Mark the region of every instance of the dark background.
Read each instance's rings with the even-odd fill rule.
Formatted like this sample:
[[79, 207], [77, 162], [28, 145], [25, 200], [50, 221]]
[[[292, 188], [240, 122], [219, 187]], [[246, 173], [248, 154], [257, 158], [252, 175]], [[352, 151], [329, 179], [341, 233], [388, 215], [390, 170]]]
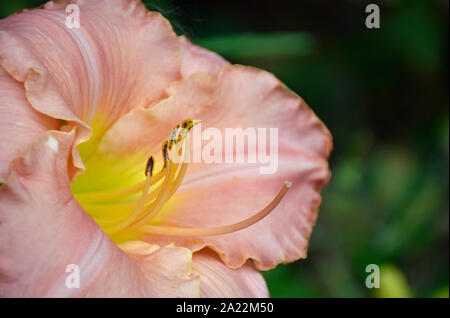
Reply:
[[[311, 239], [308, 258], [264, 273], [273, 297], [449, 297], [449, 116], [448, 69], [448, 27], [449, 5], [447, 0], [335, 1], [312, 0], [306, 1], [180, 1], [160, 0], [146, 3], [149, 8], [159, 11], [171, 21], [177, 33], [186, 35], [196, 43], [219, 53], [232, 62], [255, 66], [271, 71], [289, 87], [303, 97], [328, 127], [334, 136], [334, 150], [331, 158], [332, 180], [324, 192], [318, 221]], [[0, 5], [0, 17], [4, 17], [20, 9], [38, 6], [44, 1], [2, 1]], [[367, 264], [378, 264], [381, 269], [381, 289], [369, 289], [365, 287]], [[367, 29], [365, 6], [373, 2], [380, 6], [381, 29]]]

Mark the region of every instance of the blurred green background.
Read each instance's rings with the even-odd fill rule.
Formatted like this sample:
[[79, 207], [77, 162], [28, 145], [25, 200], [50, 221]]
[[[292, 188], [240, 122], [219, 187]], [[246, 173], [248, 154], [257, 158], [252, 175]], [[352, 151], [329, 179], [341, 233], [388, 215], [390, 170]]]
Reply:
[[[324, 193], [318, 221], [311, 239], [308, 258], [264, 273], [273, 297], [449, 297], [449, 170], [448, 1], [406, 0], [376, 1], [312, 1], [187, 1], [156, 0], [145, 4], [151, 9], [161, 11], [172, 23], [177, 33], [186, 35], [196, 43], [217, 52], [234, 63], [251, 65], [271, 71], [292, 89], [303, 97], [330, 129], [334, 137], [334, 150], [331, 158], [332, 178]], [[0, 2], [0, 17], [4, 17], [20, 9], [39, 6], [44, 1], [17, 0]], [[381, 29], [367, 29], [365, 8], [368, 3], [377, 3], [381, 10]], [[367, 274], [364, 270], [368, 264], [378, 264], [381, 269], [381, 289], [368, 289], [365, 285]]]

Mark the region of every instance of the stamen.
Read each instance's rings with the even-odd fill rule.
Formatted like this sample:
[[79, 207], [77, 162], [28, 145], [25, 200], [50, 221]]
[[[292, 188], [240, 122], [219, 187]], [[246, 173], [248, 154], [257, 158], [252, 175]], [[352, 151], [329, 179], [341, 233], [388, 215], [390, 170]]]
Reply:
[[187, 170], [189, 157], [190, 157], [190, 145], [189, 138], [186, 138], [186, 140], [183, 147], [184, 149], [184, 158], [182, 159], [182, 163], [177, 176], [170, 189], [169, 190], [169, 196], [172, 196], [176, 191], [179, 187], [184, 177]]
[[145, 171], [145, 174], [147, 177], [145, 185], [138, 203], [135, 209], [133, 210], [132, 214], [127, 217], [124, 221], [116, 225], [112, 230], [126, 227], [133, 222], [137, 216], [141, 213], [148, 198], [148, 191], [150, 186], [153, 169], [154, 165], [154, 161], [153, 156], [149, 156], [151, 157], [148, 159]]
[[[131, 225], [131, 228], [136, 229], [152, 220], [157, 214], [170, 197], [171, 195], [168, 190], [169, 190], [170, 183], [174, 178], [176, 170], [177, 170], [178, 164], [173, 164], [172, 160], [167, 160], [167, 166], [166, 177], [157, 197], [153, 203], [151, 204], [149, 208], [142, 217], [142, 218], [138, 220]], [[174, 151], [178, 151], [180, 146], [178, 142], [175, 146]]]
[[[180, 171], [170, 190], [170, 196], [174, 194], [176, 192], [180, 185], [185, 175], [187, 169], [189, 157], [190, 157], [190, 144], [189, 139], [186, 139], [185, 151], [185, 155], [184, 157], [182, 167], [181, 165]], [[194, 120], [188, 119], [184, 121], [183, 120], [182, 127], [186, 129], [187, 133], [186, 134], [190, 133], [189, 132], [193, 127], [201, 122], [200, 120]]]
[[[145, 169], [146, 181], [132, 187], [105, 192], [104, 196], [115, 199], [115, 206], [120, 203], [124, 209], [134, 209], [125, 219], [118, 222], [112, 220], [107, 227], [109, 234], [118, 234], [133, 231], [158, 235], [191, 236], [220, 235], [241, 230], [259, 221], [272, 211], [282, 199], [291, 184], [287, 182], [270, 204], [255, 215], [243, 221], [231, 225], [208, 228], [176, 228], [153, 225], [148, 225], [157, 215], [166, 203], [179, 187], [185, 175], [190, 157], [190, 145], [189, 132], [199, 121], [187, 119], [172, 130], [169, 140], [162, 143], [162, 155], [164, 162], [162, 169], [153, 177], [153, 171], [155, 164], [153, 156], [148, 159]], [[107, 204], [107, 201], [101, 201], [103, 193], [96, 193], [94, 202], [90, 201], [90, 205]], [[133, 197], [128, 198], [123, 196], [133, 194], [142, 188], [142, 193], [138, 201]], [[152, 189], [152, 185], [159, 181], [163, 182]]]
[[[199, 123], [201, 121], [194, 121], [189, 119], [182, 122], [182, 126], [183, 130], [181, 132], [177, 125], [175, 128], [180, 134], [177, 139], [181, 141], [184, 137], [184, 143], [180, 145], [177, 140], [174, 144], [176, 147], [172, 153], [176, 153], [178, 157], [178, 151], [184, 149], [184, 156], [181, 167], [175, 180], [172, 184], [170, 188], [166, 186], [166, 182], [163, 186], [160, 191], [163, 195], [158, 195], [157, 199], [153, 203], [146, 214], [143, 218], [131, 226], [134, 228], [138, 228], [143, 225], [151, 221], [157, 214], [167, 201], [176, 191], [180, 185], [183, 179], [187, 169], [188, 162], [190, 150], [190, 140], [188, 136], [189, 132], [195, 124]], [[174, 175], [178, 168], [179, 164], [177, 161], [173, 168], [173, 172], [167, 180], [174, 181]], [[167, 161], [172, 164], [172, 160]], [[171, 137], [175, 137], [173, 133]], [[170, 139], [172, 140], [176, 138]]]
[[166, 197], [168, 197], [168, 189], [176, 169], [175, 170], [173, 164], [170, 159], [167, 163], [166, 174], [165, 179], [159, 191], [158, 195], [154, 201], [149, 207], [146, 212], [139, 215], [140, 220], [135, 220], [133, 227], [137, 227], [141, 224], [146, 222], [155, 216], [162, 206], [166, 201]]
[[[165, 141], [162, 146], [162, 152], [164, 160], [164, 166], [163, 171], [165, 170], [163, 183], [159, 190], [157, 195], [153, 202], [148, 206], [144, 207], [145, 202], [147, 201], [148, 195], [144, 193], [148, 192], [148, 187], [144, 187], [144, 191], [142, 196], [140, 202], [144, 202], [142, 204], [138, 205], [132, 213], [123, 221], [111, 227], [109, 231], [116, 234], [124, 232], [125, 230], [129, 230], [137, 228], [141, 225], [144, 224], [153, 218], [161, 208], [170, 196], [168, 192], [170, 181], [174, 179], [174, 175], [176, 171], [176, 167], [174, 170], [173, 164], [169, 157], [167, 150], [168, 146], [168, 141]], [[147, 182], [150, 182], [148, 177]]]
[[277, 206], [291, 186], [291, 182], [287, 181], [273, 200], [261, 211], [249, 218], [234, 224], [216, 227], [193, 228], [170, 227], [155, 225], [146, 225], [141, 228], [140, 231], [147, 234], [171, 236], [211, 236], [232, 233], [244, 229], [258, 222], [268, 215]]

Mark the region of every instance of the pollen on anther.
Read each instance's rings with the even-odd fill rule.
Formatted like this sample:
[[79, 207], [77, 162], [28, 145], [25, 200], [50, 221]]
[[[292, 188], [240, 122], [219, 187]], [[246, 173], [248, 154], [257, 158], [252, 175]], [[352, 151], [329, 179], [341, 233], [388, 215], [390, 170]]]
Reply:
[[150, 156], [150, 157], [147, 162], [145, 173], [146, 176], [152, 176], [153, 169], [154, 165], [154, 160], [153, 156]]

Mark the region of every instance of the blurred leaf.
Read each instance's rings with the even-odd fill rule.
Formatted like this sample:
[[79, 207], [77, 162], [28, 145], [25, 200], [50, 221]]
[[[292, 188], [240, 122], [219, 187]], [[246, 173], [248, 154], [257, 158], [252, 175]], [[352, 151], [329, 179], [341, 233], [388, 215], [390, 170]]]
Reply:
[[383, 298], [407, 298], [412, 297], [412, 292], [404, 275], [398, 268], [393, 265], [381, 265], [380, 268], [380, 288], [374, 289], [374, 293], [376, 297]]
[[375, 156], [371, 172], [371, 176], [374, 183], [374, 193], [381, 202], [386, 205], [392, 207], [405, 191], [414, 179], [416, 172], [416, 164], [414, 154], [408, 149], [399, 145], [393, 146], [380, 148]]
[[387, 254], [397, 254], [401, 249], [403, 253], [410, 249], [417, 249], [420, 244], [426, 243], [427, 235], [426, 230], [430, 225], [439, 211], [438, 206], [441, 201], [440, 187], [433, 181], [424, 182], [422, 187], [416, 192], [415, 190], [411, 195], [412, 197], [406, 206], [402, 207], [401, 215], [395, 215], [393, 219], [387, 224], [377, 237], [377, 243], [380, 248], [383, 247]]
[[447, 159], [448, 159], [449, 153], [449, 117], [447, 113], [446, 115], [442, 116], [441, 123], [439, 128], [441, 129], [441, 137], [442, 147], [445, 151], [447, 155]]
[[196, 44], [205, 47], [222, 55], [230, 59], [251, 58], [289, 58], [302, 56], [311, 54], [315, 46], [314, 38], [309, 33], [281, 32], [279, 33], [246, 33], [223, 35], [197, 39]]
[[14, 1], [0, 1], [0, 18], [3, 18], [8, 16], [20, 10], [25, 9], [29, 9], [37, 7], [43, 3], [45, 3], [45, 1], [35, 0], [16, 0]]
[[278, 265], [274, 270], [262, 272], [268, 284], [271, 297], [285, 297], [289, 298], [298, 297], [315, 297], [319, 296], [314, 290], [314, 289], [308, 282], [304, 280], [296, 269], [298, 264], [294, 264], [290, 265]]
[[320, 263], [317, 269], [320, 274], [322, 284], [323, 283], [328, 295], [335, 297], [362, 297], [361, 289], [365, 285], [352, 274], [350, 263], [350, 259], [344, 255], [341, 251], [335, 251], [326, 256], [326, 261]]
[[435, 292], [432, 296], [434, 298], [449, 298], [449, 287], [447, 286]]
[[442, 35], [441, 30], [434, 15], [435, 13], [431, 8], [431, 1], [410, 0], [402, 2], [405, 3], [396, 14], [392, 15], [384, 27], [387, 31], [392, 44], [407, 58], [412, 65], [421, 66], [430, 70], [435, 69], [439, 64], [441, 51]]
[[344, 160], [341, 164], [336, 167], [333, 172], [334, 176], [333, 177], [338, 185], [344, 189], [349, 189], [355, 186], [361, 181], [362, 177], [362, 161], [358, 158], [347, 159], [349, 160]]

